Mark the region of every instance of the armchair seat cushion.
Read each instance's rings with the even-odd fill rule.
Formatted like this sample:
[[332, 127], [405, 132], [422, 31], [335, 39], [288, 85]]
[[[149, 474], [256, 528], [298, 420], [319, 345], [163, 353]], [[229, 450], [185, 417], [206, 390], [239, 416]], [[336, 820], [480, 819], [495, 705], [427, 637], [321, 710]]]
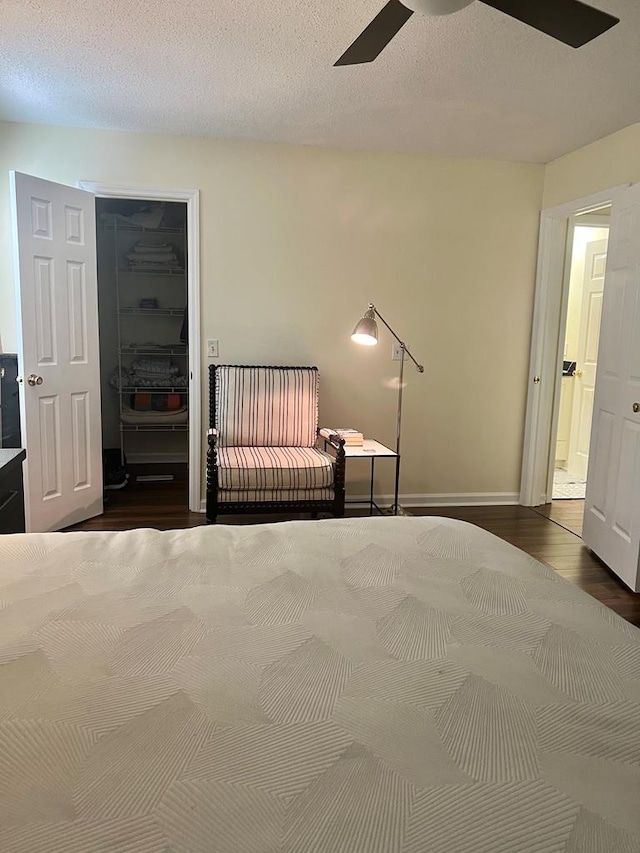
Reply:
[[334, 478], [334, 459], [326, 453], [311, 447], [295, 447], [244, 446], [240, 447], [220, 447], [218, 451], [218, 482], [220, 490], [233, 491], [278, 491], [326, 489], [333, 486]]

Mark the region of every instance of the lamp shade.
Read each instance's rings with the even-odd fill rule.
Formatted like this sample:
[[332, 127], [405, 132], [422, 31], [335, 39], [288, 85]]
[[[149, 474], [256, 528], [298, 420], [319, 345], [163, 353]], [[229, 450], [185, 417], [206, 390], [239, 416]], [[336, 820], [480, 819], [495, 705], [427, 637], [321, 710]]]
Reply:
[[372, 346], [378, 344], [378, 329], [373, 308], [369, 308], [361, 320], [357, 324], [350, 338], [355, 342], [362, 345]]

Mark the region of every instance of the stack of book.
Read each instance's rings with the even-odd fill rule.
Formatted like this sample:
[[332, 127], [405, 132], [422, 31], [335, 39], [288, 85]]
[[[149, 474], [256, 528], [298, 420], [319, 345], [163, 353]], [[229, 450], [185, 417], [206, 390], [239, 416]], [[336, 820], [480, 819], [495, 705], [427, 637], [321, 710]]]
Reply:
[[362, 446], [364, 442], [364, 437], [362, 433], [354, 429], [342, 428], [330, 429], [326, 428], [320, 430], [320, 435], [328, 439], [331, 435], [335, 435], [344, 440], [346, 446]]

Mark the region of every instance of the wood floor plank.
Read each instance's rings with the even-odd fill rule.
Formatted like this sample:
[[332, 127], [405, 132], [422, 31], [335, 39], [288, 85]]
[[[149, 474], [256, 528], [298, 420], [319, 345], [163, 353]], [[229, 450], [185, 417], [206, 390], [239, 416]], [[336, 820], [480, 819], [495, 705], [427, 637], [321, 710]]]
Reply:
[[549, 518], [553, 521], [581, 537], [582, 533], [585, 500], [555, 500], [548, 504], [535, 508], [535, 512]]
[[[411, 509], [413, 515], [442, 516], [469, 522], [485, 529], [545, 563], [571, 582], [580, 587], [633, 624], [640, 626], [640, 596], [629, 591], [606, 566], [585, 547], [578, 532], [573, 532], [570, 526], [582, 531], [580, 511], [585, 501], [559, 501], [547, 506], [535, 509], [518, 506], [455, 507]], [[104, 514], [75, 526], [69, 530], [121, 530], [143, 527], [163, 529], [186, 528], [204, 525], [206, 521], [202, 513], [189, 513], [186, 481], [160, 484], [138, 484], [119, 491], [110, 492]], [[285, 516], [239, 516], [224, 518], [224, 523], [260, 523], [285, 519]], [[349, 515], [363, 515], [364, 511], [349, 509]]]

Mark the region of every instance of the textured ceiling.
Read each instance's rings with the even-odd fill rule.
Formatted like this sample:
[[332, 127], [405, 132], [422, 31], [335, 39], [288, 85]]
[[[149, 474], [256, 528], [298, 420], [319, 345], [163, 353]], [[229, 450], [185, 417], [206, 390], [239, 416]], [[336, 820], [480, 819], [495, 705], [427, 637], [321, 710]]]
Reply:
[[380, 9], [384, 0], [90, 0], [1, 0], [0, 5], [0, 117], [6, 120], [192, 135], [545, 162], [640, 119], [640, 3], [636, 0], [596, 0], [599, 7], [619, 16], [623, 23], [577, 52], [478, 2], [448, 17], [414, 16], [374, 64], [334, 68], [333, 63]]

